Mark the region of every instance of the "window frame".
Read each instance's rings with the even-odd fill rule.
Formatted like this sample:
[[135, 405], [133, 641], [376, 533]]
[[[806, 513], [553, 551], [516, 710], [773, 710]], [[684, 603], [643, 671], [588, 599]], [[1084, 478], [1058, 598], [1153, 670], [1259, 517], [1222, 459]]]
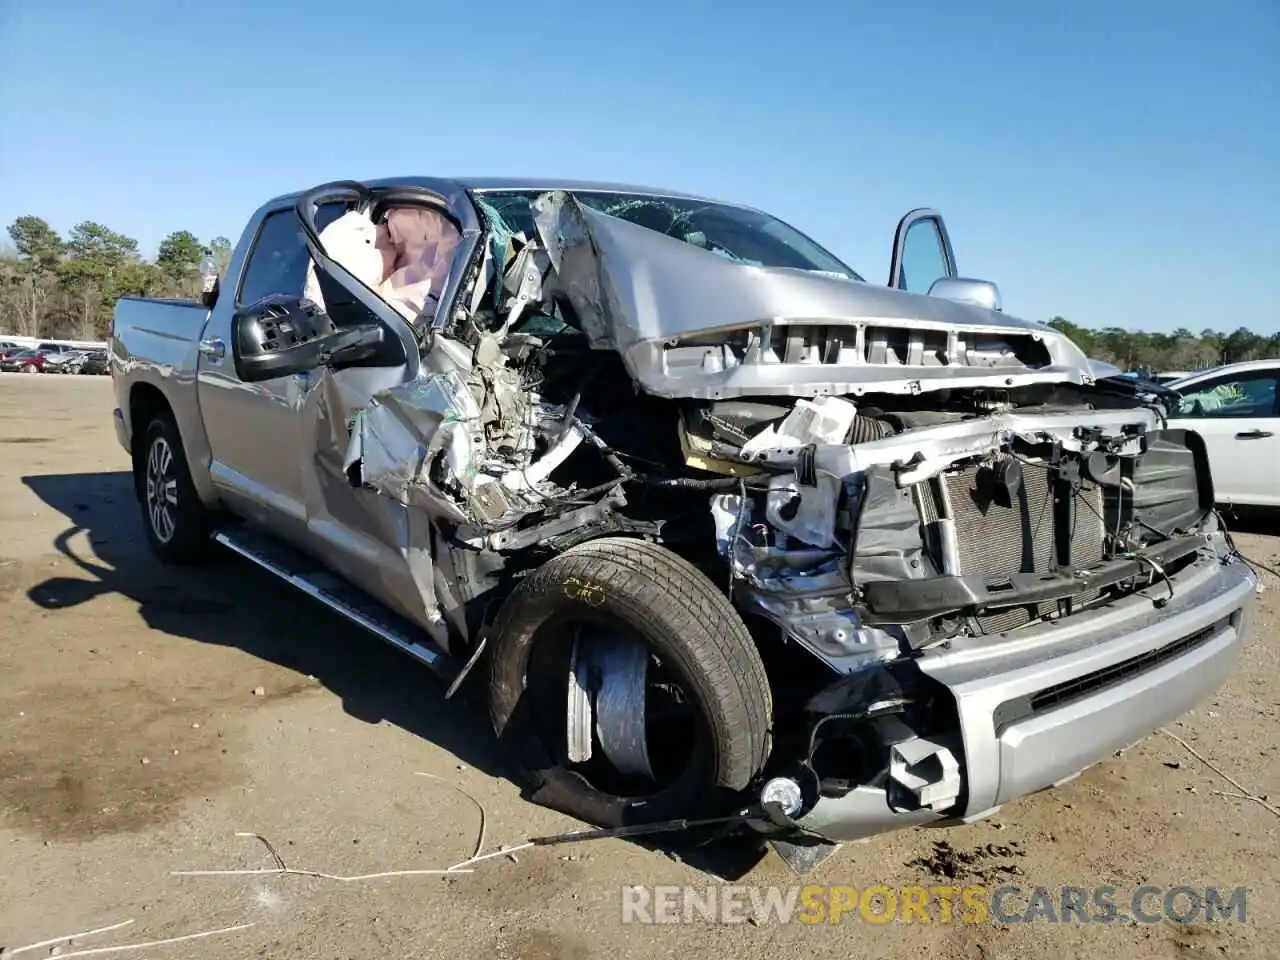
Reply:
[[[243, 258], [237, 279], [232, 309], [239, 309], [254, 301], [245, 301], [243, 294], [246, 279], [253, 264], [255, 256], [262, 240], [267, 223], [274, 217], [285, 215], [293, 216], [296, 223], [296, 213], [292, 204], [278, 206], [266, 211], [259, 220], [252, 239]], [[297, 225], [299, 241], [308, 263], [310, 262], [310, 253], [300, 224]], [[302, 282], [297, 291], [289, 293], [276, 291], [285, 295], [301, 296], [306, 284], [306, 270], [304, 269]], [[323, 205], [316, 213], [320, 214], [324, 206], [343, 207], [339, 202], [329, 205]], [[322, 218], [317, 216], [318, 221]]]
[[942, 253], [944, 270], [943, 277], [935, 278], [933, 282], [943, 278], [956, 278], [958, 274], [955, 255], [946, 224], [940, 212], [931, 208], [916, 208], [904, 215], [895, 229], [888, 286], [908, 293], [903, 281], [906, 241], [912, 229], [922, 222], [931, 222]]
[[1192, 394], [1211, 390], [1221, 385], [1251, 380], [1270, 380], [1275, 388], [1270, 412], [1259, 413], [1253, 412], [1239, 415], [1223, 414], [1219, 410], [1207, 411], [1197, 414], [1182, 410], [1183, 391], [1179, 391], [1179, 409], [1175, 418], [1193, 420], [1239, 420], [1280, 417], [1280, 369], [1262, 369], [1231, 374], [1222, 374], [1191, 385], [1186, 389]]

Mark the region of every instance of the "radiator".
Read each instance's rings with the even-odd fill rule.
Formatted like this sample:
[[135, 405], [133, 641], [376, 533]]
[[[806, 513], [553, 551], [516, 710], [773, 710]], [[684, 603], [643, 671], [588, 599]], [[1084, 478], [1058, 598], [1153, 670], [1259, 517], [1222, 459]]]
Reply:
[[[1073, 495], [1069, 492], [1055, 500], [1055, 483], [1046, 467], [1030, 463], [1023, 465], [1021, 490], [1010, 507], [983, 502], [977, 488], [979, 465], [948, 473], [921, 486], [917, 501], [925, 527], [948, 515], [954, 520], [960, 576], [977, 575], [989, 581], [1001, 581], [1016, 573], [1038, 573], [1051, 571], [1065, 559], [1073, 566], [1089, 565], [1103, 560], [1104, 538], [1102, 489], [1084, 482]], [[1057, 610], [1057, 601], [1010, 608], [975, 619], [983, 633], [997, 633], [1019, 627]], [[1096, 591], [1086, 591], [1072, 598], [1074, 604], [1096, 597]], [[943, 569], [942, 556], [934, 555], [935, 563]], [[1059, 550], [1059, 537], [1069, 541]]]

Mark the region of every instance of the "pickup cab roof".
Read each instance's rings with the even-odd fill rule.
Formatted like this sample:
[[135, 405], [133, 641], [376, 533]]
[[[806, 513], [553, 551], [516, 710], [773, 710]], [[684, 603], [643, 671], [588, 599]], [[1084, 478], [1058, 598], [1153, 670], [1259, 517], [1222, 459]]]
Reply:
[[[361, 181], [364, 185], [375, 190], [396, 187], [415, 187], [433, 191], [447, 197], [457, 192], [470, 191], [480, 192], [504, 190], [540, 190], [591, 191], [635, 194], [698, 200], [714, 203], [727, 202], [718, 199], [676, 190], [613, 182], [541, 177], [443, 177], [404, 176]], [[271, 207], [298, 200], [306, 191], [279, 195], [268, 202]]]

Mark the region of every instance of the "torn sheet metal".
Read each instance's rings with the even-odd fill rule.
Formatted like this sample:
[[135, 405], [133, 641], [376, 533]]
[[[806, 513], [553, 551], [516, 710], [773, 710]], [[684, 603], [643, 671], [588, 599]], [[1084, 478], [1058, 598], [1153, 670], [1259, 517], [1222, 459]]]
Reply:
[[[606, 270], [588, 218], [599, 215], [580, 204], [572, 195], [561, 190], [541, 195], [533, 204], [538, 235], [556, 275], [556, 288], [571, 304], [578, 321], [593, 346], [601, 349], [614, 348], [620, 335], [624, 341], [632, 339], [632, 328], [625, 318], [627, 313], [615, 290], [614, 279]], [[619, 324], [626, 328], [625, 334], [615, 329]]]
[[433, 521], [425, 511], [414, 509], [372, 491], [352, 490], [361, 486], [359, 449], [363, 411], [350, 416], [349, 411], [370, 393], [370, 384], [394, 375], [378, 368], [362, 368], [336, 373], [326, 370], [320, 373], [306, 396], [303, 423], [307, 435], [303, 447], [313, 449], [313, 470], [303, 471], [303, 487], [308, 523], [314, 529], [334, 532], [341, 529], [362, 531], [368, 547], [360, 551], [335, 551], [330, 561], [336, 572], [367, 589], [371, 575], [381, 582], [384, 574], [376, 569], [375, 560], [385, 549], [399, 555], [410, 589], [395, 591], [395, 609], [424, 627], [440, 647], [448, 650], [451, 636], [466, 636], [465, 624], [460, 632], [455, 622], [453, 634], [446, 628], [445, 617], [456, 605], [447, 590], [442, 592], [432, 550]]
[[502, 310], [502, 287], [498, 279], [503, 277], [517, 250], [526, 243], [526, 239], [509, 228], [501, 213], [481, 196], [476, 196], [475, 202], [487, 221], [487, 243], [481, 256], [480, 272], [472, 292], [472, 298], [469, 307], [471, 316], [475, 316], [480, 310], [481, 302], [487, 291], [493, 291], [495, 309]]
[[477, 453], [482, 454], [484, 441], [481, 429], [481, 410], [460, 374], [433, 374], [375, 395], [357, 420], [345, 461], [348, 470], [358, 461], [362, 483], [406, 505], [420, 507], [433, 516], [463, 524], [469, 519], [453, 498], [435, 482], [437, 477], [463, 490], [469, 486], [478, 470]]
[[1086, 356], [1067, 338], [1050, 328], [968, 303], [920, 295], [814, 272], [734, 262], [688, 242], [586, 207], [565, 191], [551, 191], [534, 201], [535, 226], [554, 270], [546, 291], [568, 302], [594, 348], [618, 348], [632, 375], [647, 392], [666, 397], [721, 398], [748, 395], [811, 396], [876, 392], [909, 394], [931, 389], [1094, 381]]
[[[374, 395], [368, 407], [357, 416], [342, 466], [352, 480], [407, 505], [424, 508], [432, 517], [456, 523], [462, 540], [478, 547], [488, 540], [493, 549], [511, 549], [510, 543], [529, 541], [529, 530], [514, 531], [513, 525], [527, 515], [544, 509], [569, 493], [549, 478], [583, 443], [585, 431], [572, 423], [566, 429], [564, 409], [543, 402], [526, 384], [519, 369], [508, 364], [513, 354], [516, 362], [527, 344], [515, 334], [500, 345], [497, 334], [482, 335], [467, 361], [466, 371], [432, 373]], [[437, 342], [442, 351], [450, 341], [441, 338]]]

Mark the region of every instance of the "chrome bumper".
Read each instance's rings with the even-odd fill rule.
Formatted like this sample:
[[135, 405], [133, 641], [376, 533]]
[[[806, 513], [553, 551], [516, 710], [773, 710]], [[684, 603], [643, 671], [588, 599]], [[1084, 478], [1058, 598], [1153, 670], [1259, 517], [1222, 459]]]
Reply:
[[[955, 699], [963, 745], [964, 806], [947, 819], [975, 819], [989, 814], [1005, 802], [1068, 780], [1116, 751], [1137, 742], [1215, 692], [1237, 663], [1256, 590], [1256, 579], [1245, 563], [1205, 556], [1173, 578], [1172, 584], [1159, 584], [1105, 607], [1003, 636], [972, 638], [969, 646], [922, 657], [917, 663], [921, 671], [947, 688]], [[849, 840], [941, 818], [927, 811], [897, 816], [886, 805], [883, 791], [862, 788], [842, 798], [823, 798], [797, 823], [832, 840]]]

